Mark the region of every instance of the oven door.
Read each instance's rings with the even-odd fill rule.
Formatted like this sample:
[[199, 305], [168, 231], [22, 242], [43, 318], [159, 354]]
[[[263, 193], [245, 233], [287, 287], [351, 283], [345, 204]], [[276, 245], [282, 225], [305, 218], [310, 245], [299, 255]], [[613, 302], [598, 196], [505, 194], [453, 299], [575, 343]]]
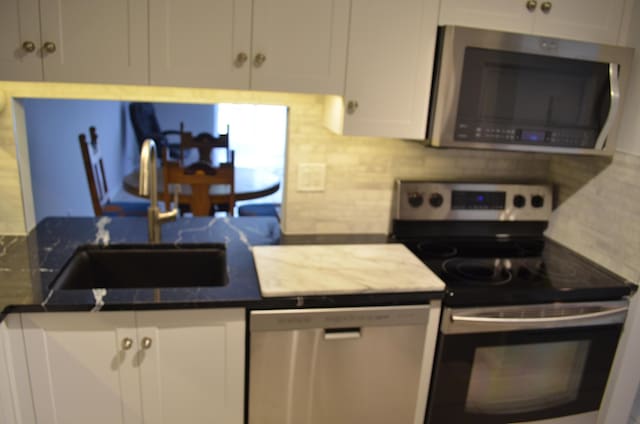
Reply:
[[[598, 410], [607, 381], [629, 302], [624, 301], [533, 305], [506, 307], [445, 309], [437, 351], [436, 362], [427, 412], [427, 424], [493, 423], [513, 423], [532, 422], [574, 416]], [[597, 413], [592, 413], [592, 418], [594, 423]]]

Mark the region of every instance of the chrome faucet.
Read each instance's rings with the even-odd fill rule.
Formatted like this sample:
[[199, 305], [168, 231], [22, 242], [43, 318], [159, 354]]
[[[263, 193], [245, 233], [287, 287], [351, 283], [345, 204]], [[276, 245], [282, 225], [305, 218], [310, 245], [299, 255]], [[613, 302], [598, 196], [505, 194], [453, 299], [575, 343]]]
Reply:
[[160, 212], [158, 205], [157, 180], [157, 149], [154, 140], [150, 139], [145, 139], [140, 154], [139, 189], [139, 194], [150, 198], [150, 205], [147, 212], [148, 220], [149, 243], [159, 243], [161, 240], [161, 223], [175, 220], [178, 214], [177, 203], [173, 210], [165, 212]]

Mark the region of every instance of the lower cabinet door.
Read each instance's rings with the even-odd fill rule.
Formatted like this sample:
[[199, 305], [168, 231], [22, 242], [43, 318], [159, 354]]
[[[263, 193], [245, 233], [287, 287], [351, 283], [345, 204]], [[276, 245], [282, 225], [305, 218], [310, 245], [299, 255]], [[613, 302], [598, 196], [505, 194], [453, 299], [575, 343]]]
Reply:
[[36, 313], [22, 315], [22, 324], [37, 424], [87, 424], [142, 423], [139, 375], [137, 370], [130, 365], [137, 359], [135, 321], [134, 312], [119, 312]]
[[194, 310], [156, 311], [140, 311], [136, 313], [138, 331], [139, 363], [142, 386], [142, 398], [143, 412], [146, 424], [175, 423], [204, 424], [218, 423], [223, 424], [243, 424], [244, 406], [245, 323], [245, 313], [243, 309], [198, 309]]

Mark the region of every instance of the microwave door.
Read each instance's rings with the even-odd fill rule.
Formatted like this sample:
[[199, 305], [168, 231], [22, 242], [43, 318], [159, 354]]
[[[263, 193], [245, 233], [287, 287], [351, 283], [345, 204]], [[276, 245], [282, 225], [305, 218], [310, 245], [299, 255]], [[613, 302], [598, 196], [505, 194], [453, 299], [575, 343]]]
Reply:
[[434, 86], [434, 97], [429, 124], [429, 142], [432, 146], [587, 154], [612, 154], [614, 147], [611, 137], [615, 135], [620, 107], [622, 88], [626, 81], [632, 53], [631, 49], [532, 36], [458, 27], [445, 27], [440, 34], [439, 57]]

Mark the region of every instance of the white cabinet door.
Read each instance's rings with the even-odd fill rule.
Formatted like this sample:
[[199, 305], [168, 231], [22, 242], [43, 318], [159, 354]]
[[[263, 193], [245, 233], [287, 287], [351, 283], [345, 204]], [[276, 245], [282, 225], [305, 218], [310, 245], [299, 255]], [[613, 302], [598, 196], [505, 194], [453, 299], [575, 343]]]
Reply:
[[137, 311], [138, 340], [142, 348], [139, 359], [142, 384], [142, 405], [146, 424], [177, 423], [202, 424], [218, 423], [239, 424], [243, 422], [244, 401], [245, 313], [243, 309], [194, 310], [166, 311]]
[[548, 13], [537, 12], [534, 28], [535, 33], [543, 35], [609, 44], [617, 44], [625, 0], [553, 0], [548, 2], [551, 8]]
[[253, 17], [252, 67], [251, 84], [252, 89], [331, 94], [339, 94], [343, 93], [346, 62], [347, 36], [349, 20], [349, 0], [254, 0]]
[[22, 315], [22, 323], [36, 417], [38, 424], [91, 424], [142, 423], [139, 377], [136, 367], [139, 355], [134, 343], [127, 349], [123, 342], [127, 340], [136, 341], [134, 312], [80, 313], [35, 313]]
[[541, 35], [610, 44], [617, 44], [625, 0], [529, 0], [442, 0], [439, 17], [439, 25], [457, 25], [488, 29]]
[[455, 25], [523, 33], [532, 32], [534, 17], [538, 10], [538, 5], [542, 0], [536, 0], [536, 8], [530, 11], [527, 7], [527, 0], [441, 0], [438, 25]]
[[6, 322], [0, 322], [0, 422], [5, 423], [16, 423], [18, 422], [14, 400], [15, 395], [10, 374], [9, 359], [9, 354], [10, 348], [8, 331], [6, 326]]
[[385, 0], [353, 0], [350, 25], [346, 85], [344, 99], [335, 98], [325, 112], [326, 123], [333, 130], [348, 135], [358, 135], [415, 139], [425, 139], [428, 107], [436, 37], [438, 0], [403, 0], [392, 2]]
[[238, 89], [249, 89], [251, 22], [251, 0], [149, 0], [150, 52], [150, 84], [165, 85]]
[[42, 62], [39, 54], [40, 44], [40, 25], [38, 7], [38, 0], [1, 0], [0, 5], [0, 80], [26, 80], [39, 81], [43, 79], [42, 68]]
[[119, 0], [40, 0], [40, 8], [44, 78], [48, 81], [148, 84], [148, 35], [147, 4], [143, 1]]

